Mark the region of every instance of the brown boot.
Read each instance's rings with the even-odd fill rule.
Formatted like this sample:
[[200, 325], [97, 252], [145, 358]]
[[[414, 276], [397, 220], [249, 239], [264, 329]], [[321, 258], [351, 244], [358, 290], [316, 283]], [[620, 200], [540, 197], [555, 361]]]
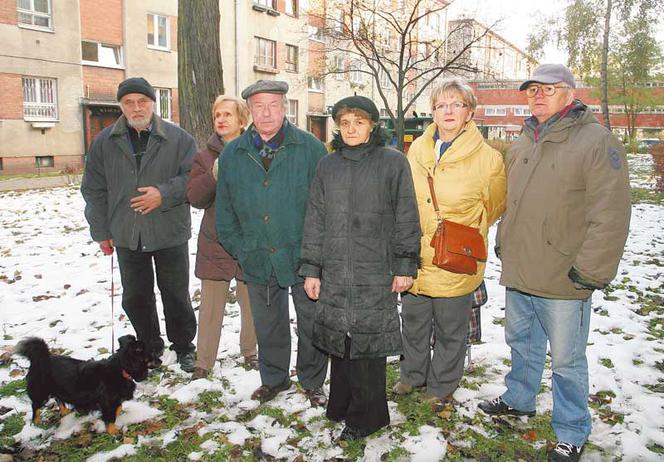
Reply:
[[291, 384], [290, 379], [287, 379], [283, 384], [275, 386], [262, 385], [253, 392], [250, 399], [260, 401], [260, 403], [264, 403], [273, 399], [277, 394], [290, 388]]
[[322, 387], [320, 387], [313, 389], [305, 389], [305, 393], [309, 400], [312, 407], [322, 407], [326, 405], [328, 400], [326, 395]]
[[206, 378], [209, 376], [210, 371], [204, 368], [200, 367], [195, 367], [191, 378], [192, 381], [195, 380]]
[[400, 396], [403, 396], [409, 394], [413, 391], [414, 387], [411, 385], [401, 382], [397, 382], [393, 388], [392, 391], [396, 394]]
[[257, 355], [251, 355], [249, 356], [245, 356], [244, 359], [244, 364], [246, 369], [254, 370], [258, 370], [258, 359]]

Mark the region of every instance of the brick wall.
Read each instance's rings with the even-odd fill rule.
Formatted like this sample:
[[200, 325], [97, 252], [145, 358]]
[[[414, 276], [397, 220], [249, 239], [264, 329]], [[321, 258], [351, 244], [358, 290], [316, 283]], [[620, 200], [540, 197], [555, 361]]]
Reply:
[[124, 71], [120, 69], [114, 69], [89, 66], [83, 66], [83, 96], [89, 98], [99, 100], [110, 100], [115, 101], [117, 92], [117, 88], [119, 84], [124, 78]]
[[171, 91], [171, 98], [172, 96], [171, 107], [172, 114], [171, 117], [173, 122], [178, 124], [180, 123], [179, 104], [179, 93], [177, 88], [173, 88]]
[[23, 119], [23, 103], [22, 80], [22, 76], [18, 74], [12, 74], [0, 73], [0, 101], [2, 102], [0, 105], [0, 119]]
[[108, 44], [119, 45], [123, 44], [122, 9], [122, 0], [80, 0], [80, 7], [81, 29], [81, 38], [84, 39]]
[[16, 0], [0, 0], [0, 23], [6, 24], [10, 24], [17, 25], [17, 4]]
[[178, 20], [177, 16], [169, 16], [170, 24], [171, 51], [177, 51], [177, 40], [178, 36], [177, 34]]
[[83, 156], [55, 156], [54, 158], [54, 167], [42, 167], [38, 169], [36, 165], [36, 160], [34, 156], [14, 157], [2, 157], [3, 167], [0, 171], [0, 175], [5, 175], [29, 173], [36, 173], [38, 172], [45, 173], [62, 171], [65, 172], [72, 169], [77, 172], [83, 171]]

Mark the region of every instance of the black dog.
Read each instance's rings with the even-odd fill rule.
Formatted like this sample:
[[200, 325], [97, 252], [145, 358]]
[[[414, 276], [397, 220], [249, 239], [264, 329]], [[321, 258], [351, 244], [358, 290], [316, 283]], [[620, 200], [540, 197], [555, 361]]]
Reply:
[[116, 417], [120, 414], [122, 402], [132, 399], [136, 386], [134, 380], [139, 381], [145, 380], [148, 372], [147, 363], [148, 357], [143, 342], [130, 335], [126, 335], [118, 339], [120, 346], [119, 350], [109, 358], [97, 361], [93, 360], [85, 361], [58, 355], [51, 355], [44, 340], [34, 337], [28, 338], [18, 343], [15, 352], [29, 359], [31, 364], [27, 376], [27, 392], [32, 402], [33, 422], [38, 425], [41, 421], [40, 410], [52, 395], [58, 403], [62, 417], [70, 411], [64, 404], [69, 402], [78, 412], [85, 413], [101, 409], [102, 418], [106, 425], [107, 434], [115, 434], [118, 430], [115, 424]]

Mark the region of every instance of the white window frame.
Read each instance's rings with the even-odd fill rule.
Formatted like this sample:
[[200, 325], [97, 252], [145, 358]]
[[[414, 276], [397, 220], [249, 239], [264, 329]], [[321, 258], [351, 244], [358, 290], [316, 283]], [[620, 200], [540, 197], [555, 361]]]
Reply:
[[[293, 72], [297, 73], [299, 68], [299, 49], [296, 45], [286, 44], [285, 63], [284, 62], [285, 70], [289, 72]], [[290, 56], [291, 52], [293, 52], [295, 56]]]
[[104, 55], [103, 50], [108, 49], [112, 50], [113, 55], [116, 59], [117, 62], [113, 63], [107, 62], [86, 60], [81, 57], [81, 63], [85, 65], [113, 68], [117, 68], [121, 69], [124, 68], [123, 61], [123, 51], [121, 46], [117, 45], [112, 45], [96, 42], [85, 40], [81, 40], [81, 46], [83, 46], [83, 42], [85, 42], [97, 45], [97, 56], [98, 58]]
[[22, 76], [23, 103], [23, 117], [25, 121], [58, 121], [57, 79], [36, 77], [32, 76]]
[[54, 156], [50, 155], [45, 155], [43, 156], [35, 156], [35, 165], [37, 169], [46, 168], [53, 168], [55, 167]]
[[261, 37], [255, 35], [256, 49], [254, 63], [259, 66], [276, 69], [276, 49], [277, 45], [276, 41]]
[[[170, 88], [161, 88], [155, 87], [154, 90], [155, 90], [156, 100], [154, 107], [154, 112], [161, 118], [168, 121], [172, 121], [172, 93]], [[162, 103], [166, 103], [167, 112], [166, 116], [163, 114], [162, 107]]]
[[313, 92], [324, 92], [324, 78], [320, 77], [308, 76], [307, 80], [308, 82], [308, 91]]
[[[292, 17], [298, 17], [299, 13], [299, 9], [298, 0], [285, 0], [284, 9], [285, 14]], [[289, 8], [289, 6], [291, 7], [293, 8]]]
[[529, 108], [527, 107], [520, 107], [518, 106], [513, 108], [513, 112], [515, 116], [521, 116], [528, 117], [532, 115]]
[[273, 9], [275, 8], [275, 0], [253, 0], [253, 3], [257, 5], [262, 6], [266, 8]]
[[288, 99], [287, 110], [286, 116], [288, 121], [294, 125], [298, 127], [298, 116], [299, 104], [298, 100], [294, 99]]
[[[152, 19], [153, 31], [153, 39], [154, 43], [150, 43], [149, 38], [149, 33], [146, 29], [146, 36], [147, 48], [165, 51], [171, 51], [171, 46], [170, 17], [166, 15], [154, 13], [147, 13], [147, 21], [151, 21], [149, 20]], [[159, 43], [159, 18], [164, 18], [165, 20], [166, 45], [162, 47]], [[147, 22], [146, 27], [147, 29]]]
[[349, 78], [351, 83], [357, 85], [362, 85], [366, 83], [366, 75], [364, 71], [363, 73], [363, 68], [362, 63], [356, 61], [356, 62], [352, 63], [350, 69]]
[[345, 71], [344, 60], [344, 56], [340, 54], [336, 54], [333, 59], [333, 69], [335, 73], [334, 75], [336, 80], [343, 80]]
[[309, 40], [320, 42], [324, 42], [324, 39], [323, 30], [319, 27], [311, 25], [308, 25], [308, 36]]
[[499, 108], [501, 107], [485, 107], [484, 110], [484, 115], [488, 117], [495, 117], [506, 116], [507, 114], [507, 110], [505, 107]]
[[[20, 27], [30, 28], [47, 31], [53, 31], [53, 23], [52, 0], [46, 0], [48, 9], [48, 12], [40, 12], [35, 9], [35, 0], [22, 0], [28, 2], [30, 6], [27, 8], [21, 8], [19, 4], [21, 0], [17, 0], [17, 20]], [[35, 24], [35, 18], [45, 18], [49, 21], [47, 26]], [[30, 17], [31, 22], [25, 22], [20, 19], [23, 14]]]
[[391, 86], [391, 82], [390, 82], [388, 73], [385, 71], [381, 69], [379, 73], [379, 83], [382, 88], [388, 88]]

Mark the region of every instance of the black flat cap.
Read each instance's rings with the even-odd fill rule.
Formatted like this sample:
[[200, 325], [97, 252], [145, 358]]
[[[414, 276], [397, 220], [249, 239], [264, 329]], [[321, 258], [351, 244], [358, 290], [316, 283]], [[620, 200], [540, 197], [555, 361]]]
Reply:
[[132, 77], [125, 80], [119, 84], [117, 92], [117, 99], [119, 102], [124, 95], [132, 93], [137, 93], [145, 95], [154, 101], [156, 101], [156, 95], [154, 89], [148, 81], [141, 77]]
[[336, 122], [336, 117], [339, 110], [346, 108], [353, 109], [360, 109], [366, 112], [370, 115], [372, 121], [377, 122], [379, 121], [379, 112], [373, 101], [367, 97], [355, 95], [348, 97], [342, 99], [335, 104], [332, 109], [332, 117]]
[[259, 93], [263, 93], [286, 94], [289, 88], [288, 83], [284, 81], [272, 80], [258, 80], [258, 81], [250, 85], [243, 90], [241, 94], [241, 97], [246, 100], [250, 97], [254, 95]]

